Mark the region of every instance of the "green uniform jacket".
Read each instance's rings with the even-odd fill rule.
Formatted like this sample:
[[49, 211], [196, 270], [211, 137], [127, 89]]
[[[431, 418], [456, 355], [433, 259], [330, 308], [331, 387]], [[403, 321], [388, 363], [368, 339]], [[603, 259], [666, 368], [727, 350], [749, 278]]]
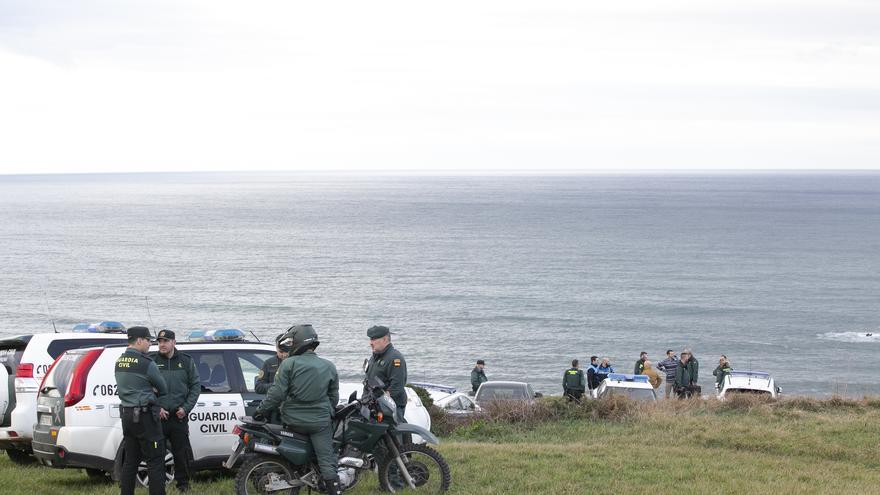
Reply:
[[644, 362], [646, 362], [642, 359], [638, 359], [634, 365], [634, 369], [633, 374], [635, 375], [641, 375], [644, 369]]
[[201, 390], [200, 379], [194, 360], [188, 355], [179, 351], [175, 348], [171, 357], [167, 358], [156, 352], [148, 355], [155, 363], [166, 383], [168, 388], [168, 394], [159, 399], [160, 406], [171, 413], [175, 412], [178, 408], [183, 408], [188, 415], [196, 405]]
[[385, 350], [381, 353], [373, 355], [370, 359], [367, 366], [365, 384], [371, 377], [377, 377], [382, 380], [390, 394], [391, 397], [399, 408], [405, 408], [407, 404], [407, 395], [405, 390], [405, 386], [407, 382], [407, 372], [406, 363], [402, 354], [398, 351], [389, 343]]
[[488, 381], [485, 371], [476, 367], [471, 371], [471, 382], [473, 391], [476, 392], [482, 383]]
[[115, 377], [117, 384], [117, 391], [122, 406], [127, 407], [145, 406], [159, 403], [158, 399], [168, 393], [168, 388], [155, 363], [146, 355], [133, 348], [129, 347], [117, 360], [115, 364]]
[[693, 382], [695, 385], [698, 381], [699, 371], [699, 362], [696, 357], [692, 353], [687, 364]]
[[713, 374], [716, 378], [716, 383], [719, 388], [723, 386], [724, 378], [729, 374], [732, 369], [729, 363], [721, 366], [720, 363], [713, 372]]
[[255, 392], [258, 393], [263, 394], [267, 393], [270, 387], [275, 380], [275, 376], [282, 361], [276, 356], [271, 357], [265, 361], [256, 380], [255, 387]]
[[586, 379], [583, 370], [576, 368], [570, 368], [564, 373], [562, 385], [564, 392], [570, 391], [585, 391], [586, 387]]
[[265, 415], [280, 407], [281, 416], [285, 425], [307, 427], [318, 427], [329, 423], [338, 401], [338, 375], [335, 365], [329, 361], [319, 357], [312, 351], [307, 351], [300, 355], [291, 356], [283, 360], [276, 374], [274, 382], [269, 389], [267, 395], [258, 408], [258, 412]]
[[690, 360], [686, 365], [679, 361], [676, 369], [674, 385], [676, 387], [688, 387], [692, 384], [696, 384], [697, 383], [692, 374], [694, 369], [688, 365], [690, 365]]

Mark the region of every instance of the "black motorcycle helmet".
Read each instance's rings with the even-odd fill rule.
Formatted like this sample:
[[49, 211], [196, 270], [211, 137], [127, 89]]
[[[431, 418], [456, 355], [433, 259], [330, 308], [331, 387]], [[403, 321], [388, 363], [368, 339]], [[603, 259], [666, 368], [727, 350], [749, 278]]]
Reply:
[[283, 337], [282, 341], [288, 345], [292, 350], [292, 355], [299, 355], [309, 350], [314, 349], [320, 344], [317, 333], [310, 324], [305, 324], [291, 326]]
[[276, 345], [279, 351], [290, 354], [291, 348], [290, 341], [285, 339], [287, 333], [282, 333], [277, 336], [275, 340]]

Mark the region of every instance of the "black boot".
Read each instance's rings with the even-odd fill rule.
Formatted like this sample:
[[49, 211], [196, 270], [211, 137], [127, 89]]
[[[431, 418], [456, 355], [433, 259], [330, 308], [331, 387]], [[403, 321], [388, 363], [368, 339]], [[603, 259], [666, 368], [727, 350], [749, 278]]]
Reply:
[[341, 495], [343, 492], [339, 480], [338, 476], [332, 479], [325, 479], [324, 482], [326, 489], [326, 493], [329, 495]]

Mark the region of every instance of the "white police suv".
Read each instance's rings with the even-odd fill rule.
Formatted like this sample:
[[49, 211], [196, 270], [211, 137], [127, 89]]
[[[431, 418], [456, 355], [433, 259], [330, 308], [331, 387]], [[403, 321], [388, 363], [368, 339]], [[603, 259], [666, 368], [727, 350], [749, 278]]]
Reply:
[[625, 396], [635, 400], [657, 401], [657, 396], [656, 391], [650, 383], [647, 375], [640, 375], [611, 373], [601, 382], [600, 386], [595, 389], [591, 392], [592, 398], [597, 399], [614, 396]]
[[[124, 352], [126, 344], [99, 348], [70, 350], [56, 361], [40, 386], [37, 423], [34, 427], [34, 455], [45, 465], [57, 468], [84, 468], [89, 475], [97, 477], [109, 474], [115, 479], [119, 478], [122, 462], [122, 434], [119, 405], [114, 372], [115, 361]], [[190, 334], [190, 341], [177, 341], [177, 349], [193, 358], [200, 376], [201, 392], [196, 405], [189, 416], [190, 441], [192, 449], [191, 470], [220, 468], [239, 439], [232, 430], [243, 416], [252, 415], [265, 395], [255, 393], [255, 382], [264, 361], [276, 354], [274, 344], [247, 341], [240, 330], [228, 329]], [[166, 483], [173, 479], [173, 459], [169, 449], [166, 455]], [[146, 466], [142, 463], [138, 478], [143, 485], [147, 483]], [[158, 351], [156, 345], [150, 351]]]
[[55, 333], [16, 336], [0, 339], [0, 413], [0, 449], [5, 450], [11, 461], [19, 463], [32, 462], [31, 445], [34, 424], [37, 420], [37, 398], [38, 386], [55, 359], [67, 350], [72, 349], [126, 342], [125, 328], [116, 322], [104, 322], [91, 325], [93, 331]]

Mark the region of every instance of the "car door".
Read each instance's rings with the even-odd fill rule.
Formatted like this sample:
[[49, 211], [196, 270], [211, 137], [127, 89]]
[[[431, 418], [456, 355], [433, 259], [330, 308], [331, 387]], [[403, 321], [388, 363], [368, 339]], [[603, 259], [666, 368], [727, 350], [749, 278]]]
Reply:
[[189, 415], [189, 429], [194, 461], [203, 461], [211, 457], [226, 457], [233, 445], [237, 442], [237, 438], [232, 432], [234, 426], [245, 413], [234, 370], [236, 366], [231, 357], [224, 349], [218, 347], [214, 349], [194, 350], [188, 349], [184, 351], [193, 358], [199, 373], [201, 392], [196, 405]]

